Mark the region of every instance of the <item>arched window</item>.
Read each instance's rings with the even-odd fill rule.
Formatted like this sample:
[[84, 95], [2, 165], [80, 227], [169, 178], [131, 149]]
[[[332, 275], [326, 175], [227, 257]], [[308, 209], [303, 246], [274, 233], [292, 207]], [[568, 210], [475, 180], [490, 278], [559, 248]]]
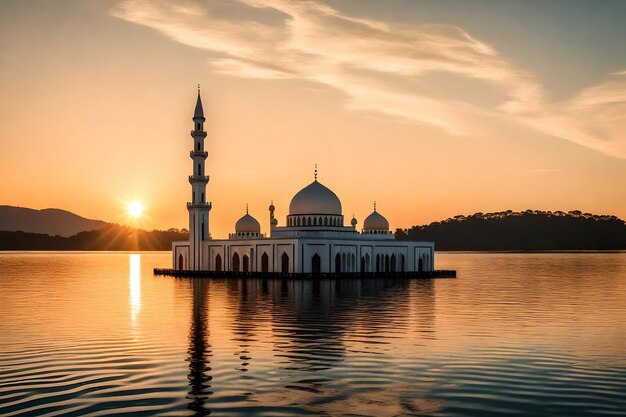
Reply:
[[376, 272], [381, 272], [380, 263], [381, 263], [380, 260], [380, 255], [376, 255]]
[[201, 202], [204, 203], [205, 201], [205, 195], [204, 191], [201, 195]]
[[267, 254], [268, 253], [263, 253], [262, 257], [261, 258], [261, 269], [263, 273], [265, 273], [269, 272], [269, 258]]
[[313, 222], [314, 224], [313, 225], [317, 226], [317, 218], [313, 218]]
[[202, 232], [202, 240], [205, 240], [205, 224], [203, 220], [201, 224]]
[[198, 164], [197, 167], [197, 175], [200, 176], [201, 174], [201, 164]]
[[396, 258], [395, 254], [392, 254], [390, 261], [391, 263], [390, 268], [391, 272], [396, 272]]
[[307, 220], [307, 226], [310, 226], [312, 224], [311, 217], [308, 217]]
[[321, 273], [321, 259], [320, 257], [317, 253], [313, 255], [312, 260], [312, 273], [317, 275]]
[[384, 272], [389, 272], [390, 270], [390, 260], [389, 255], [386, 255], [385, 258], [385, 267]]
[[239, 272], [240, 267], [239, 262], [240, 264], [240, 259], [238, 254], [236, 253], [234, 253], [232, 260], [232, 271], [235, 272]]
[[201, 127], [200, 128], [200, 123], [197, 123], [196, 126], [196, 130], [199, 131], [200, 131]]
[[341, 271], [341, 257], [340, 253], [337, 253], [335, 259], [335, 271], [336, 273], [340, 273]]
[[328, 224], [328, 217], [325, 217], [324, 220], [324, 226], [327, 226]]
[[365, 256], [366, 260], [365, 272], [370, 272], [370, 256], [368, 252]]
[[342, 253], [341, 258], [341, 264], [343, 268], [344, 272], [349, 272], [349, 266], [347, 262], [346, 261], [346, 254], [344, 253]]
[[179, 254], [178, 261], [178, 270], [183, 270], [184, 268], [184, 259], [182, 254]]
[[197, 142], [196, 150], [199, 151], [200, 151], [200, 142]]
[[215, 271], [220, 272], [222, 271], [222, 259], [220, 254], [217, 254], [215, 260]]
[[405, 272], [405, 256], [402, 254], [400, 258], [400, 270], [401, 272]]
[[243, 258], [243, 271], [244, 273], [248, 273], [250, 268], [250, 260], [248, 255], [244, 255]]
[[289, 271], [289, 257], [286, 253], [283, 253], [282, 257], [281, 255], [281, 272], [284, 273], [288, 273]]
[[366, 260], [365, 256], [363, 256], [361, 257], [360, 272], [366, 272]]
[[353, 254], [351, 254], [351, 272], [356, 272], [356, 256], [353, 252]]
[[318, 225], [320, 225], [321, 227], [322, 223], [322, 217], [319, 217], [318, 221]]

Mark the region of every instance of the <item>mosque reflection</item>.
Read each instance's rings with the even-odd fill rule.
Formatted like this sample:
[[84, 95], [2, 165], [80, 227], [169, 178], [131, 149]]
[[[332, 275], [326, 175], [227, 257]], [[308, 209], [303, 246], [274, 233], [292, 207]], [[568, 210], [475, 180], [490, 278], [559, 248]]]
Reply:
[[[178, 278], [178, 283], [192, 290], [192, 317], [189, 333], [188, 361], [189, 371], [188, 408], [198, 415], [210, 415], [209, 398], [213, 395], [212, 384], [220, 384], [211, 377], [212, 348], [210, 340], [210, 300], [224, 298], [233, 316], [228, 321], [231, 333], [230, 343], [237, 346], [232, 353], [240, 360], [237, 369], [243, 372], [242, 378], [252, 378], [248, 373], [259, 350], [271, 350], [272, 361], [284, 377], [282, 385], [273, 388], [273, 396], [280, 390], [287, 391], [295, 389], [308, 395], [316, 395], [324, 379], [310, 377], [313, 373], [325, 371], [339, 364], [360, 345], [384, 352], [392, 341], [388, 336], [390, 329], [399, 334], [412, 332], [426, 338], [434, 337], [434, 286], [431, 280], [370, 279], [314, 280], [260, 279], [215, 280]], [[243, 398], [253, 395], [254, 388], [242, 382], [240, 387]], [[219, 350], [217, 343], [226, 343], [221, 339], [211, 342]], [[409, 315], [414, 315], [412, 322], [405, 319]], [[225, 325], [223, 321], [212, 325]]]
[[208, 339], [209, 335], [207, 315], [208, 299], [208, 289], [209, 283], [205, 280], [192, 280], [193, 301], [191, 326], [189, 334], [189, 343], [187, 360], [189, 364], [189, 388], [188, 397], [189, 403], [188, 408], [196, 413], [194, 415], [207, 415], [211, 413], [206, 407], [207, 398], [212, 394], [210, 381], [213, 379], [209, 374], [211, 369], [210, 365], [211, 349]]

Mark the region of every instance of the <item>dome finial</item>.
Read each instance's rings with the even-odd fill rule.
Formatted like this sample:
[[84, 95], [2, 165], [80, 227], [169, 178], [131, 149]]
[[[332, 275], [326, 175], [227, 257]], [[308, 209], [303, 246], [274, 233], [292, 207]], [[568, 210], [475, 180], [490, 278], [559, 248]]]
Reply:
[[198, 95], [200, 92], [200, 83], [198, 83], [197, 89], [198, 91]]
[[374, 201], [374, 212], [376, 212], [376, 201]]
[[249, 214], [248, 209], [248, 204], [246, 204], [246, 214]]
[[315, 164], [314, 177], [315, 181], [317, 181], [318, 170], [317, 169], [317, 164]]

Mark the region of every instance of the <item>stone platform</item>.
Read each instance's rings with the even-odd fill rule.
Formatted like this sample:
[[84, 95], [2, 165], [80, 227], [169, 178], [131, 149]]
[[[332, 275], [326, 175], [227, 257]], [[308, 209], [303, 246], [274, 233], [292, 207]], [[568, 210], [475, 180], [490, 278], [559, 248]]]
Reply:
[[456, 278], [456, 270], [442, 270], [411, 272], [375, 272], [361, 273], [357, 272], [335, 273], [321, 273], [317, 274], [309, 273], [287, 273], [263, 272], [201, 271], [168, 269], [162, 268], [154, 268], [154, 275], [180, 277], [232, 278], [249, 278], [311, 279], [359, 278], [392, 278], [415, 279], [450, 278]]

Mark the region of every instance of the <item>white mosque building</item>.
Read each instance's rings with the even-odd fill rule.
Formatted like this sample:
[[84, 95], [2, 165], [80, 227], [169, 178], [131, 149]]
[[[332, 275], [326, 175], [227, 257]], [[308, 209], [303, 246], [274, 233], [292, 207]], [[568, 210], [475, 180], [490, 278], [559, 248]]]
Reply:
[[260, 222], [247, 212], [235, 223], [233, 233], [229, 234], [228, 239], [212, 239], [209, 233], [209, 215], [212, 205], [206, 201], [206, 187], [209, 179], [205, 171], [205, 161], [208, 155], [204, 148], [204, 141], [207, 135], [204, 129], [205, 119], [199, 90], [193, 118], [194, 128], [191, 133], [194, 143], [190, 155], [193, 162], [193, 175], [189, 176], [192, 192], [192, 201], [186, 205], [189, 213], [189, 241], [173, 242], [173, 270], [243, 273], [282, 273], [289, 274], [376, 273], [425, 272], [434, 270], [434, 242], [402, 241], [396, 240], [389, 228], [389, 222], [376, 209], [365, 219], [361, 231], [357, 230], [357, 220], [352, 218], [349, 226], [345, 226], [341, 201], [335, 193], [318, 181], [316, 170], [314, 181], [295, 194], [290, 203], [285, 225], [280, 225], [274, 214], [275, 208], [271, 203], [269, 207], [269, 236], [261, 234]]

